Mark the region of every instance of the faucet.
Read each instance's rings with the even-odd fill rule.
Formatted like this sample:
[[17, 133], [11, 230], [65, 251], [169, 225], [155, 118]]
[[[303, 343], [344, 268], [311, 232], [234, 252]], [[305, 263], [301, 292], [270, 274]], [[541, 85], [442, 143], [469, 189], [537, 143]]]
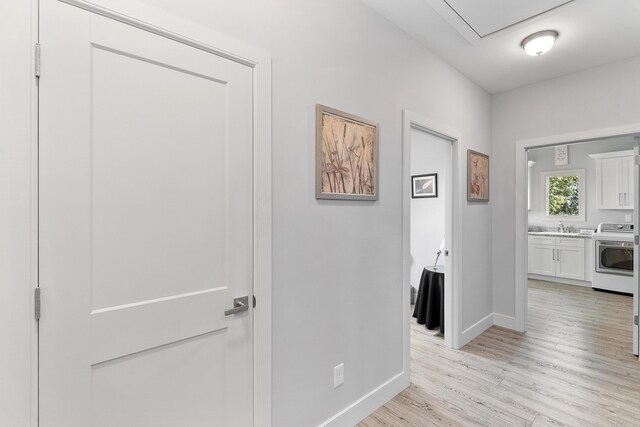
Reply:
[[559, 221], [558, 224], [559, 228], [559, 232], [562, 233], [564, 233], [565, 232], [564, 225], [562, 221]]

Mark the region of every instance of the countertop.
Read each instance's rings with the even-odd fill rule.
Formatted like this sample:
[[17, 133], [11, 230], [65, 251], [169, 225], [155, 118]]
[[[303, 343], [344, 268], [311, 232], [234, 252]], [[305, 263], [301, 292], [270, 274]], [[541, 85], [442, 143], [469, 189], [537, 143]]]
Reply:
[[529, 235], [548, 236], [556, 237], [560, 237], [579, 238], [588, 239], [592, 238], [592, 235], [588, 235], [577, 233], [569, 233], [551, 232], [545, 231], [547, 232], [528, 232]]

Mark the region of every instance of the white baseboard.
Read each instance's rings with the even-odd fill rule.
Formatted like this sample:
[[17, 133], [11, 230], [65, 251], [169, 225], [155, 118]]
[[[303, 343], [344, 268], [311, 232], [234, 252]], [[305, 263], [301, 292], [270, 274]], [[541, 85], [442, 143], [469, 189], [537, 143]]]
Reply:
[[[392, 378], [353, 403], [335, 415], [320, 424], [320, 427], [351, 427], [361, 421], [405, 389], [410, 385], [409, 373], [401, 372]], [[492, 326], [495, 325], [510, 329], [517, 330], [515, 317], [507, 316], [496, 313], [491, 313], [473, 325], [462, 332], [460, 340], [460, 349]]]
[[468, 343], [481, 334], [489, 328], [494, 325], [494, 313], [491, 313], [470, 327], [463, 331], [460, 337], [459, 344], [459, 348], [461, 348]]
[[516, 319], [515, 317], [503, 315], [502, 314], [494, 313], [494, 325], [514, 330], [518, 330]]
[[389, 380], [367, 394], [334, 416], [320, 424], [320, 427], [351, 427], [357, 424], [369, 415], [382, 406], [410, 385], [409, 373], [401, 372]]
[[565, 278], [561, 278], [553, 276], [547, 276], [535, 274], [528, 274], [528, 279], [540, 280], [541, 281], [552, 282], [571, 285], [578, 286], [588, 287], [592, 287], [592, 282]]

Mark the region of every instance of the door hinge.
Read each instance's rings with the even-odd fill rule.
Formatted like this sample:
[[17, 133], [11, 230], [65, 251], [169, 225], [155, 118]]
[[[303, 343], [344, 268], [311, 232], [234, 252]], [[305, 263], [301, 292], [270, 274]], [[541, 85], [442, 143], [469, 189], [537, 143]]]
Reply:
[[634, 325], [638, 326], [639, 324], [639, 316], [634, 316]]
[[34, 290], [34, 304], [35, 320], [39, 322], [41, 315], [41, 288], [37, 286]]
[[636, 245], [640, 245], [640, 235], [634, 235], [634, 244]]
[[635, 155], [634, 157], [635, 161], [635, 165], [640, 165], [640, 155]]
[[253, 304], [253, 308], [257, 307], [256, 306], [256, 299], [255, 294], [252, 298]]
[[36, 78], [40, 78], [41, 74], [41, 45], [37, 42], [35, 45], [35, 76]]

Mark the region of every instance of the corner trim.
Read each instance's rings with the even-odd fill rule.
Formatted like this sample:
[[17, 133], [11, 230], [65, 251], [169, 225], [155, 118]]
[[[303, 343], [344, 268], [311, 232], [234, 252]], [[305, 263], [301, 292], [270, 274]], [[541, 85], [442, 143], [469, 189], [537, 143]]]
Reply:
[[494, 313], [494, 320], [493, 322], [495, 326], [503, 327], [508, 329], [517, 330], [517, 323], [516, 318], [512, 316], [508, 316], [498, 313]]
[[470, 327], [464, 330], [461, 335], [460, 342], [460, 348], [467, 344], [480, 335], [489, 328], [494, 325], [494, 313], [491, 313]]

